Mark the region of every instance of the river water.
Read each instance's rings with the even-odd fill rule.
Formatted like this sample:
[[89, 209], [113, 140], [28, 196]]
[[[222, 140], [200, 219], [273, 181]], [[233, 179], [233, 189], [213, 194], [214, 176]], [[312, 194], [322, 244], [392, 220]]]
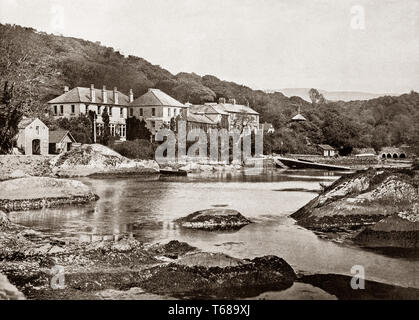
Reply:
[[[329, 184], [336, 180], [339, 176], [327, 172], [282, 170], [273, 169], [256, 176], [239, 173], [198, 174], [185, 177], [144, 176], [103, 178], [85, 178], [79, 179], [92, 186], [94, 190], [100, 197], [99, 201], [85, 206], [69, 207], [14, 213], [10, 215], [12, 221], [61, 237], [71, 237], [86, 241], [109, 239], [128, 234], [144, 242], [160, 242], [165, 243], [171, 240], [184, 241], [205, 251], [220, 252], [239, 258], [252, 258], [265, 255], [276, 255], [283, 258], [299, 273], [331, 273], [351, 276], [351, 268], [355, 265], [364, 266], [366, 279], [402, 286], [419, 288], [418, 270], [419, 262], [417, 258], [405, 258], [386, 255], [357, 247], [321, 239], [312, 232], [296, 225], [294, 220], [288, 216], [317, 196], [321, 184]], [[195, 211], [215, 207], [223, 207], [237, 210], [255, 222], [237, 231], [231, 232], [213, 232], [181, 229], [173, 221]]]

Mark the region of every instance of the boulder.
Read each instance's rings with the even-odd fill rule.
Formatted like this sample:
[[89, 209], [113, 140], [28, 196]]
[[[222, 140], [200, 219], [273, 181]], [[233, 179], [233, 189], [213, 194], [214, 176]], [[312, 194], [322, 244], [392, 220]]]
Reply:
[[157, 294], [168, 294], [175, 297], [186, 297], [191, 296], [205, 298], [229, 299], [247, 297], [253, 297], [263, 292], [284, 290], [292, 286], [296, 278], [294, 270], [281, 258], [274, 256], [266, 256], [248, 260], [238, 259], [221, 254], [203, 253], [187, 254], [177, 261], [166, 265], [157, 266], [148, 270], [150, 275], [140, 286], [147, 291]]
[[338, 180], [317, 197], [295, 213], [291, 215], [301, 225], [308, 228], [324, 232], [335, 231], [346, 231], [360, 228], [364, 226], [373, 224], [381, 220], [386, 217], [397, 214], [403, 211], [411, 210], [414, 203], [419, 201], [419, 197], [416, 177], [409, 174], [409, 172], [392, 170], [379, 171], [371, 168], [370, 170], [356, 173], [352, 175], [345, 176]]
[[182, 256], [189, 252], [195, 251], [198, 250], [194, 247], [185, 242], [180, 242], [176, 240], [173, 240], [166, 244], [155, 244], [151, 246], [148, 250], [156, 255], [167, 257], [172, 259], [176, 259], [180, 256]]
[[79, 181], [44, 177], [28, 177], [0, 182], [0, 210], [10, 211], [14, 211], [34, 209], [40, 209], [46, 207], [53, 207], [66, 204], [81, 204], [97, 200], [98, 196], [93, 193], [90, 187]]
[[208, 209], [195, 212], [183, 218], [175, 220], [183, 227], [192, 229], [213, 230], [218, 230], [239, 229], [246, 225], [250, 224], [252, 222], [246, 218], [236, 210], [219, 208], [214, 209]]
[[59, 155], [52, 159], [50, 163], [52, 167], [52, 171], [55, 175], [68, 177], [83, 176], [87, 176], [97, 174], [115, 174], [138, 173], [155, 173], [159, 171], [159, 165], [153, 160], [132, 160], [122, 156], [122, 155], [107, 147], [99, 144], [92, 144], [90, 145], [83, 145], [73, 149], [68, 152]]
[[24, 300], [25, 298], [23, 294], [13, 285], [11, 284], [7, 278], [7, 277], [2, 274], [0, 274], [0, 300]]

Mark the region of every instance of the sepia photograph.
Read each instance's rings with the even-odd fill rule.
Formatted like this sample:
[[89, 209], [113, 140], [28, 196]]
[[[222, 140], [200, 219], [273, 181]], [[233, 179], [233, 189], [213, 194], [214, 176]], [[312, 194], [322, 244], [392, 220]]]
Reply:
[[262, 318], [263, 305], [291, 300], [419, 300], [419, 0], [0, 0], [0, 300], [120, 301], [125, 300], [153, 303], [153, 310], [170, 318]]

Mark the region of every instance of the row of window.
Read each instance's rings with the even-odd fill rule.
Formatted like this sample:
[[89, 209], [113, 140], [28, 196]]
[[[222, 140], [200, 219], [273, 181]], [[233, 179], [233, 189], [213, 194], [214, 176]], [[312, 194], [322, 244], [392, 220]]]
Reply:
[[[54, 105], [54, 114], [56, 115], [61, 114], [59, 115], [63, 115], [64, 113], [64, 106], [62, 105], [60, 105], [60, 109], [58, 110], [58, 106], [56, 105]], [[75, 114], [75, 105], [71, 105], [71, 114]], [[59, 111], [59, 113], [57, 112]]]
[[[139, 116], [143, 117], [144, 116], [143, 109], [144, 108], [139, 108]], [[131, 117], [134, 116], [134, 108], [130, 108], [130, 111], [129, 112]], [[152, 116], [156, 116], [156, 109], [154, 108], [152, 108]]]
[[[111, 136], [114, 136], [118, 135], [121, 137], [125, 137], [126, 135], [126, 126], [124, 125], [120, 125], [110, 124], [110, 130]], [[104, 126], [103, 124], [98, 124], [97, 127], [97, 133], [98, 135], [102, 135]]]
[[[112, 107], [98, 106], [97, 110], [95, 111], [97, 115], [101, 115], [105, 109], [106, 108], [108, 114], [111, 115], [112, 115]], [[64, 113], [64, 106], [62, 105], [59, 106], [59, 110], [57, 105], [54, 105], [53, 109], [54, 111], [54, 115], [63, 115]], [[71, 114], [75, 114], [75, 105], [71, 105]], [[122, 119], [123, 115], [123, 108], [120, 108], [120, 116]]]
[[[168, 108], [168, 116], [172, 116], [173, 117], [180, 114], [180, 109], [172, 108]], [[139, 108], [139, 116], [142, 117], [144, 116], [143, 108]], [[134, 116], [134, 108], [130, 108], [129, 113], [131, 117]], [[153, 118], [155, 115], [156, 117], [156, 108], [151, 108]]]

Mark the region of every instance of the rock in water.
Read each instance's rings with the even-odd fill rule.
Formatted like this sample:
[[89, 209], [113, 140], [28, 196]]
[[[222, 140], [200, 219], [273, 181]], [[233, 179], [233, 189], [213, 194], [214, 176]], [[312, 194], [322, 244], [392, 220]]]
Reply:
[[53, 207], [66, 204], [81, 204], [97, 200], [98, 196], [93, 193], [90, 187], [79, 181], [73, 180], [49, 178], [45, 177], [28, 177], [0, 182], [0, 210], [10, 211], [14, 211], [34, 209], [40, 209], [46, 207]]
[[195, 253], [186, 255], [175, 262], [167, 265], [158, 266], [148, 270], [150, 276], [140, 286], [151, 293], [166, 294], [177, 297], [185, 297], [192, 296], [206, 298], [228, 299], [246, 297], [253, 297], [263, 292], [284, 290], [292, 286], [296, 278], [295, 272], [287, 262], [277, 256], [267, 256], [256, 258], [251, 260], [234, 258], [220, 253]]
[[365, 246], [400, 247], [418, 247], [419, 196], [419, 174], [411, 170], [382, 170], [370, 169], [342, 177], [320, 195], [295, 213], [291, 215], [300, 225], [309, 229], [326, 233], [330, 233], [343, 231], [353, 236], [356, 230], [362, 232], [354, 238]]
[[52, 172], [56, 175], [65, 177], [86, 176], [97, 174], [115, 174], [138, 173], [155, 173], [159, 171], [159, 166], [155, 160], [132, 160], [122, 156], [120, 154], [109, 148], [99, 144], [93, 144], [91, 145], [83, 145], [73, 149], [68, 152], [59, 155], [52, 160], [51, 159]]
[[208, 209], [195, 212], [191, 214], [186, 217], [176, 220], [182, 227], [194, 229], [211, 230], [218, 230], [239, 229], [246, 225], [251, 223], [251, 221], [235, 210], [229, 209], [224, 209], [218, 208], [216, 209]]
[[1, 274], [0, 275], [0, 300], [24, 300], [25, 298], [23, 294], [13, 285], [8, 281], [7, 277]]

